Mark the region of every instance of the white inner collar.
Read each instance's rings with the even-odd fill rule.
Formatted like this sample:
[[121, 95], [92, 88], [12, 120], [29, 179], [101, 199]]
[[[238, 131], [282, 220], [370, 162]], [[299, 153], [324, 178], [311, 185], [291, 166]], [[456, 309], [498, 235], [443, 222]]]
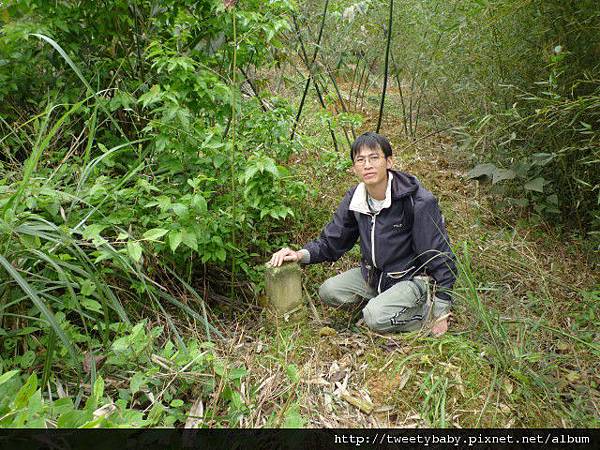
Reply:
[[[365, 214], [371, 214], [371, 211], [367, 202], [367, 197], [368, 193], [365, 185], [362, 181], [357, 187], [354, 193], [349, 206], [350, 210]], [[385, 199], [383, 200], [382, 209], [388, 208], [391, 204], [391, 190], [393, 174], [389, 171], [387, 171], [388, 177]]]

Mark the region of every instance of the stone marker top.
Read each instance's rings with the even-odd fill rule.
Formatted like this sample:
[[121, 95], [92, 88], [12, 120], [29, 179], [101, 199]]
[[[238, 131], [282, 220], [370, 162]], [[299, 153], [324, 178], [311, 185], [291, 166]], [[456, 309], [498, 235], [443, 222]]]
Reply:
[[299, 264], [296, 262], [284, 262], [282, 266], [276, 267], [272, 266], [270, 263], [266, 263], [266, 267], [267, 269], [266, 274], [272, 276], [279, 276], [285, 274], [289, 272], [301, 271]]

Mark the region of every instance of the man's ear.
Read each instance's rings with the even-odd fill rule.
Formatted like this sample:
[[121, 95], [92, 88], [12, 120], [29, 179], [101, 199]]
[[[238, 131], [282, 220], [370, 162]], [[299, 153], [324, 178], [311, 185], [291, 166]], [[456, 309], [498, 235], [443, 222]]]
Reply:
[[390, 156], [386, 158], [386, 165], [387, 169], [392, 169], [394, 163], [393, 158], [394, 157]]

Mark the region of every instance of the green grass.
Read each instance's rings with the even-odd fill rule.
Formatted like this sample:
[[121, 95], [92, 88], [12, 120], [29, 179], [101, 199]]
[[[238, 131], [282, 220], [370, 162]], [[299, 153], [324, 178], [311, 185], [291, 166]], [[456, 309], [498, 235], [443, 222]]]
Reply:
[[[333, 265], [308, 266], [305, 270], [305, 284], [322, 317], [334, 324], [339, 334], [333, 337], [319, 337], [315, 322], [303, 345], [316, 351], [312, 364], [324, 366], [339, 362], [346, 354], [338, 342], [348, 339], [362, 340], [369, 349], [353, 363], [354, 393], [366, 389], [377, 406], [391, 406], [395, 413], [386, 417], [390, 426], [414, 423], [423, 426], [484, 426], [499, 427], [598, 426], [597, 365], [600, 347], [594, 340], [595, 295], [592, 273], [577, 262], [582, 253], [570, 247], [569, 258], [561, 258], [555, 247], [562, 236], [544, 230], [544, 225], [526, 225], [516, 229], [486, 206], [491, 199], [483, 192], [478, 195], [458, 193], [438, 176], [445, 170], [428, 165], [428, 159], [439, 159], [438, 142], [432, 138], [399, 155], [404, 169], [415, 174], [441, 198], [459, 263], [459, 275], [455, 290], [454, 320], [448, 334], [439, 339], [413, 334], [381, 338], [355, 326], [348, 313], [334, 311], [319, 304], [317, 290], [323, 280], [358, 263], [357, 249]], [[330, 217], [346, 189], [356, 182], [352, 175], [334, 166], [335, 158], [323, 158], [323, 153], [331, 150], [305, 150], [306, 182], [320, 191], [307, 211], [308, 217], [294, 231], [300, 243], [315, 237]], [[307, 409], [302, 410], [320, 424], [324, 418], [336, 424], [336, 415], [354, 414], [354, 424], [361, 427], [365, 422], [360, 412], [335, 399], [333, 410], [319, 418]], [[460, 166], [465, 156], [443, 153], [442, 158]], [[330, 385], [318, 393], [308, 391], [319, 406], [318, 394], [336, 389]], [[319, 125], [306, 119], [307, 134], [314, 133]], [[396, 343], [400, 349], [389, 351], [389, 341]], [[401, 144], [403, 138], [392, 134], [391, 140]], [[473, 185], [462, 188], [468, 191]]]

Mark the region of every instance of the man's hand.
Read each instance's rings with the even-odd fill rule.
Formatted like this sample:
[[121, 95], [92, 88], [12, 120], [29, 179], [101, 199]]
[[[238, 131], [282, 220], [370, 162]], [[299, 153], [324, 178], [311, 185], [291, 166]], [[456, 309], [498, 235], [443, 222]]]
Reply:
[[431, 328], [431, 332], [435, 337], [439, 337], [446, 333], [448, 329], [448, 318], [449, 314], [446, 315], [441, 317], [437, 319], [434, 319], [434, 322]]
[[298, 252], [292, 250], [288, 248], [284, 248], [273, 254], [269, 264], [275, 267], [281, 266], [284, 262], [288, 262], [299, 261], [302, 259], [302, 255]]

